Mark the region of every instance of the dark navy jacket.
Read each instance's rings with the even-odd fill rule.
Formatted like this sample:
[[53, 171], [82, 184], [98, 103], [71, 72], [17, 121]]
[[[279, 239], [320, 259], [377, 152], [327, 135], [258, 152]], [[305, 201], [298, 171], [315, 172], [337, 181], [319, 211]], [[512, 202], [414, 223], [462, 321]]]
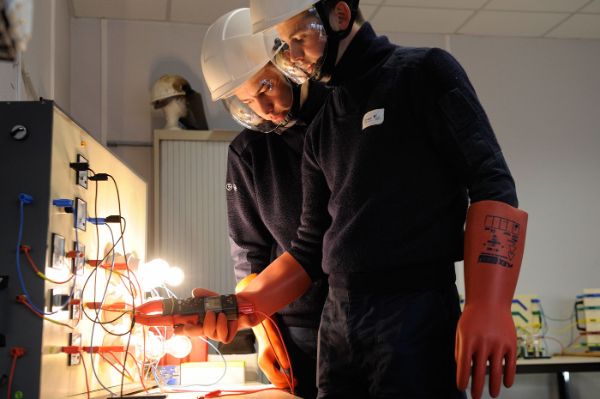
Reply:
[[393, 45], [384, 37], [377, 37], [367, 22], [361, 28], [336, 67], [331, 82], [335, 89], [313, 122], [306, 136], [302, 168], [304, 196], [301, 226], [290, 251], [312, 277], [320, 276], [323, 268], [332, 286], [383, 288], [429, 286], [433, 283], [455, 281], [453, 262], [462, 260], [464, 225], [468, 201], [495, 200], [517, 206], [515, 186], [487, 117], [463, 69], [449, 53], [436, 48], [409, 48]]
[[[308, 125], [322, 105], [329, 91], [319, 84], [310, 82], [307, 99], [300, 110], [296, 124], [284, 131], [281, 135], [274, 133], [267, 134], [246, 129], [239, 134], [229, 146], [227, 177], [227, 195], [229, 231], [236, 278], [238, 281], [250, 273], [259, 273], [275, 259], [289, 248], [299, 226], [302, 207], [301, 164], [305, 133]], [[327, 291], [327, 282], [325, 278], [317, 278], [311, 290], [287, 307], [278, 312], [285, 324], [292, 326], [317, 328], [320, 316]]]

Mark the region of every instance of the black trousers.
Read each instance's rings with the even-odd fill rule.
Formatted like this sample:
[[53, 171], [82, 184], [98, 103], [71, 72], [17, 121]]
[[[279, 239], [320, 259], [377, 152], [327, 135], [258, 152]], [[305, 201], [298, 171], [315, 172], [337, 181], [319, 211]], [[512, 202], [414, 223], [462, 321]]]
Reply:
[[453, 283], [443, 288], [395, 293], [361, 293], [331, 287], [323, 311], [319, 333], [318, 362], [318, 399], [352, 398], [403, 399], [445, 399], [466, 398], [465, 394], [456, 388], [456, 366], [454, 358], [454, 345], [456, 325], [460, 314], [459, 300], [456, 287]]

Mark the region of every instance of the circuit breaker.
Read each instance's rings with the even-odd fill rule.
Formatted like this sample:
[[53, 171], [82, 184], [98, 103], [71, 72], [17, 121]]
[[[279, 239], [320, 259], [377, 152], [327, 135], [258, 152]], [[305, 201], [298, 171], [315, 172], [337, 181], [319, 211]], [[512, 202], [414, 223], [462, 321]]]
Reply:
[[[34, 102], [0, 102], [0, 249], [0, 373], [4, 384], [11, 383], [12, 397], [53, 399], [75, 396], [107, 397], [107, 389], [117, 393], [122, 385], [129, 391], [140, 388], [143, 371], [125, 351], [135, 340], [134, 334], [118, 334], [128, 330], [132, 320], [126, 313], [111, 318], [111, 312], [100, 312], [84, 308], [84, 303], [128, 302], [127, 296], [140, 295], [127, 264], [146, 257], [147, 184], [121, 161], [50, 101]], [[0, 397], [4, 397], [7, 387], [2, 384]]]

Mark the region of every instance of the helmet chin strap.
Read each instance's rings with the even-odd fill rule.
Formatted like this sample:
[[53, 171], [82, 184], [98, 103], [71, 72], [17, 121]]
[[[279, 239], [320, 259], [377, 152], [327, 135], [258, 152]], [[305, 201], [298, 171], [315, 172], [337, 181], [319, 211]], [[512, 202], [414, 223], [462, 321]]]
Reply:
[[[327, 41], [323, 56], [319, 61], [321, 65], [316, 74], [312, 78], [318, 81], [325, 81], [330, 79], [334, 71], [339, 49], [340, 42], [350, 34], [358, 12], [358, 8], [359, 0], [322, 0], [314, 5], [320, 17], [327, 36]], [[329, 21], [329, 13], [326, 6], [328, 2], [336, 2], [344, 1], [349, 5], [351, 12], [350, 20], [346, 29], [339, 31], [334, 31]]]
[[301, 107], [301, 91], [302, 85], [295, 83], [291, 81], [286, 77], [292, 89], [292, 106], [285, 119], [273, 132], [278, 134], [282, 134], [286, 129], [294, 125]]

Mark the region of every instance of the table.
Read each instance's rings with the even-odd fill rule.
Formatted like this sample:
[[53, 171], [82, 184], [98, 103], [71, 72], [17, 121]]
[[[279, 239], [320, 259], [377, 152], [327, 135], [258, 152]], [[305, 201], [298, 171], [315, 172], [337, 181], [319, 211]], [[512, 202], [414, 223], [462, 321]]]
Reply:
[[555, 356], [548, 359], [518, 359], [517, 364], [517, 373], [522, 374], [556, 373], [559, 391], [559, 398], [564, 399], [571, 399], [570, 391], [569, 372], [600, 372], [600, 357], [584, 356]]

